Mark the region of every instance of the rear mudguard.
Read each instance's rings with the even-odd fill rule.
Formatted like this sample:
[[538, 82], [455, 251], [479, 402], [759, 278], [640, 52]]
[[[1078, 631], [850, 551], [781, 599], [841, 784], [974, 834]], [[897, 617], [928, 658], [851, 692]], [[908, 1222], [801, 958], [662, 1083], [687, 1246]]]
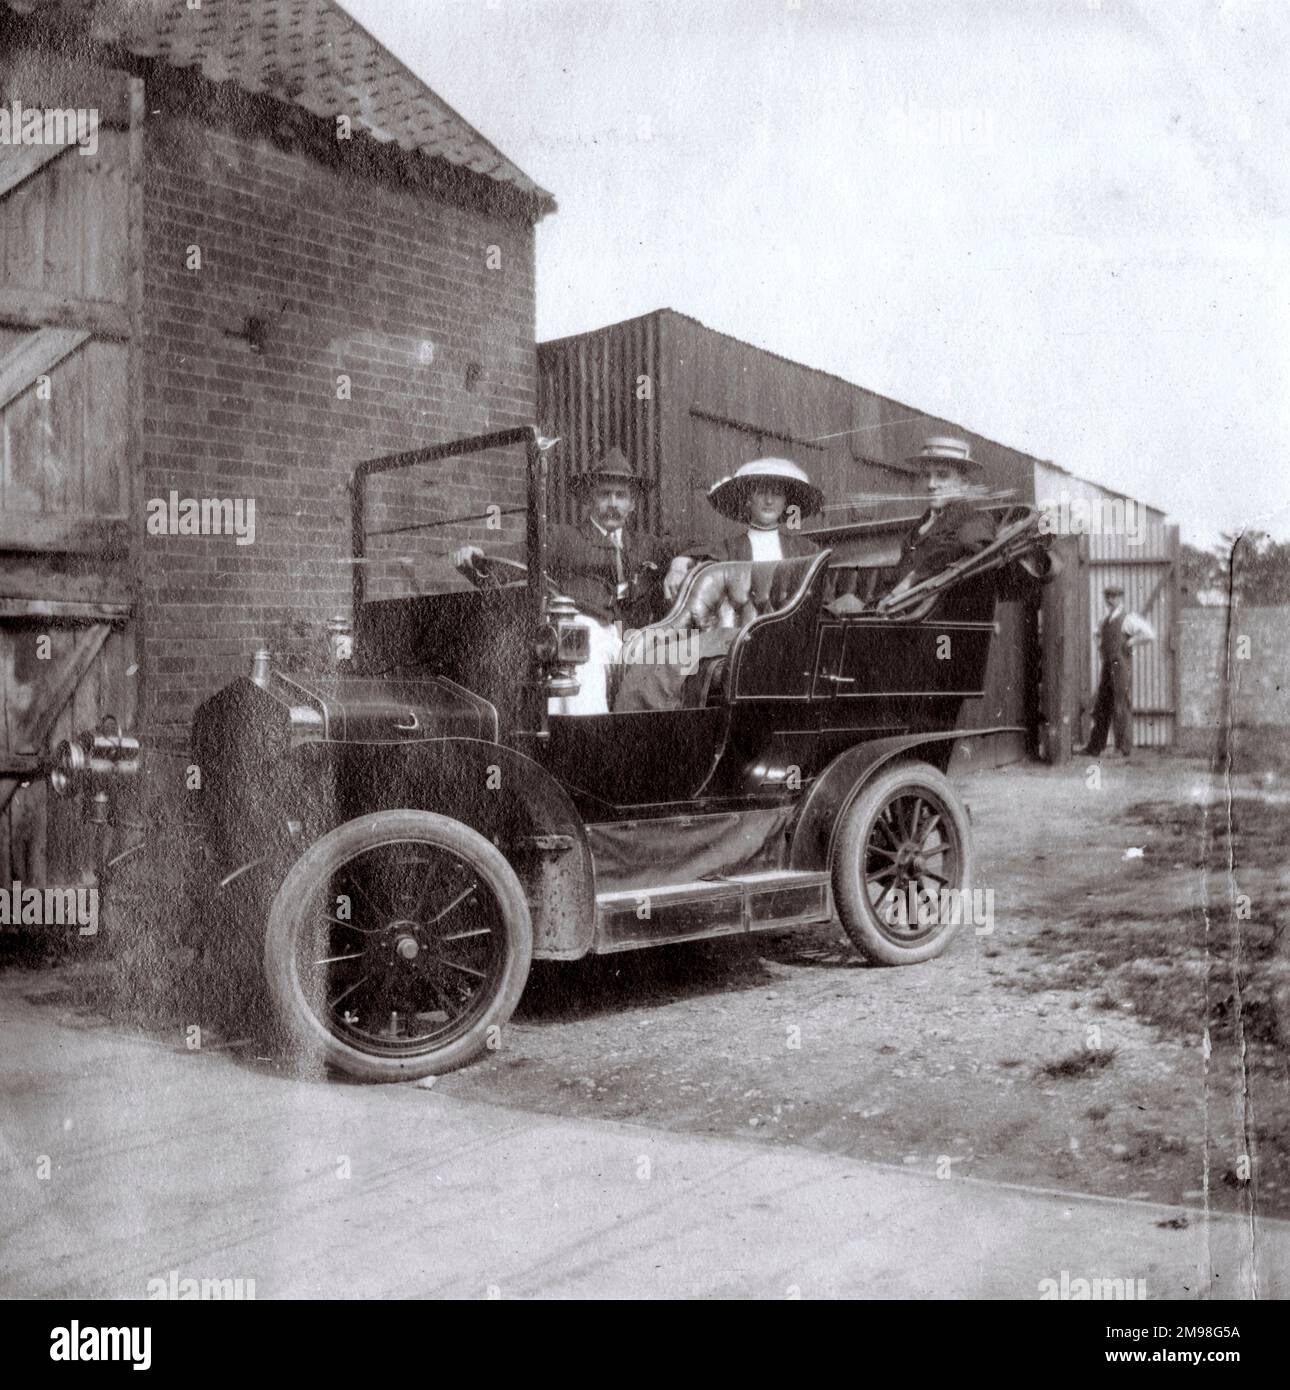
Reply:
[[830, 866], [834, 836], [839, 819], [875, 771], [898, 758], [915, 758], [946, 772], [957, 742], [991, 734], [992, 729], [901, 735], [859, 744], [838, 755], [816, 778], [804, 800], [790, 833], [789, 866], [792, 870], [823, 871]]

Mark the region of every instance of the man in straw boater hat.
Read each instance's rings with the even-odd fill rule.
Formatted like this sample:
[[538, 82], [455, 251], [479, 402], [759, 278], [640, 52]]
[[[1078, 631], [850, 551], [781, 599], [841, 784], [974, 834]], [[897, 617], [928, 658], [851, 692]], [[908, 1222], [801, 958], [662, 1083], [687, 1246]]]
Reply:
[[1107, 612], [1098, 630], [1098, 638], [1101, 667], [1093, 714], [1093, 725], [1088, 744], [1079, 753], [1099, 757], [1106, 746], [1108, 727], [1113, 725], [1115, 746], [1126, 760], [1130, 758], [1132, 745], [1131, 704], [1132, 651], [1135, 647], [1155, 640], [1155, 632], [1146, 619], [1135, 613], [1126, 611], [1123, 586], [1112, 584], [1103, 589]]
[[996, 530], [993, 519], [970, 499], [982, 493], [975, 476], [981, 466], [971, 455], [968, 442], [947, 436], [928, 437], [920, 453], [905, 460], [922, 468], [931, 505], [904, 539], [898, 566], [900, 579], [887, 597], [888, 601], [959, 560], [985, 549], [995, 538]]
[[[674, 595], [686, 567], [661, 538], [643, 533], [629, 533], [625, 527], [645, 486], [619, 448], [611, 448], [592, 465], [571, 476], [568, 485], [582, 512], [576, 526], [552, 525], [547, 538], [546, 571], [557, 587], [574, 601], [580, 611], [580, 621], [589, 631], [590, 659], [579, 668], [579, 694], [551, 699], [549, 709], [552, 714], [584, 715], [608, 712], [608, 668], [616, 664], [621, 650], [623, 625], [635, 626], [661, 615], [657, 609]], [[473, 559], [484, 552], [467, 545], [453, 554], [454, 565], [469, 578], [474, 578]]]

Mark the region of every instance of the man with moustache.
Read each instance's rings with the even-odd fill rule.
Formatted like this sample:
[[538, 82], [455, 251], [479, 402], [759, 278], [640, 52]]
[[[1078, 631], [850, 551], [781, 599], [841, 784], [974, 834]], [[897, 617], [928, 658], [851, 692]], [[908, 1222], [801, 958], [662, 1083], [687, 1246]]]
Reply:
[[[572, 715], [608, 713], [608, 675], [621, 653], [623, 628], [640, 626], [662, 616], [662, 606], [676, 594], [687, 564], [659, 537], [625, 529], [644, 487], [620, 449], [612, 448], [591, 467], [571, 477], [569, 485], [582, 513], [577, 525], [553, 525], [547, 533], [546, 572], [558, 588], [578, 605], [580, 624], [589, 630], [590, 657], [578, 670], [579, 694], [550, 699], [549, 713]], [[469, 578], [475, 579], [473, 560], [484, 553], [475, 546], [464, 546], [453, 555], [454, 565]]]

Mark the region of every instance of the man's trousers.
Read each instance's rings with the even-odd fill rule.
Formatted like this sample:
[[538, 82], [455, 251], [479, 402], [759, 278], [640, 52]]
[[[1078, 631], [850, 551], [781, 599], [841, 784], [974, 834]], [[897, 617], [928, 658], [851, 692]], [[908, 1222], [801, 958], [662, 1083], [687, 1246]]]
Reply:
[[1096, 755], [1101, 753], [1106, 746], [1108, 727], [1113, 727], [1115, 747], [1124, 755], [1129, 755], [1132, 746], [1131, 709], [1131, 668], [1129, 660], [1117, 660], [1103, 663], [1093, 713], [1093, 726], [1086, 750], [1089, 754]]

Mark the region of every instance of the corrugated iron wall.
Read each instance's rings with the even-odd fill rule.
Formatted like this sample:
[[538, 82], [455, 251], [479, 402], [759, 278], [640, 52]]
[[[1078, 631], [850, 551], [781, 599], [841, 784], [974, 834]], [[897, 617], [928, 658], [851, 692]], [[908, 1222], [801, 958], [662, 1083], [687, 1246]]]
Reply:
[[[948, 421], [720, 333], [670, 309], [538, 346], [539, 417], [545, 431], [562, 439], [556, 457], [553, 516], [574, 519], [565, 479], [616, 444], [651, 487], [640, 515], [640, 525], [689, 540], [713, 537], [730, 526], [705, 503], [710, 483], [765, 452], [786, 455], [804, 466], [825, 491], [828, 523], [919, 513], [922, 476], [904, 463], [929, 434], [950, 433], [966, 438], [983, 466], [984, 483], [1033, 505], [1037, 492], [1113, 497], [1111, 493]], [[1135, 655], [1136, 742], [1159, 746], [1172, 740], [1176, 683], [1173, 580], [1178, 530], [1156, 524], [1141, 547], [1122, 537], [1081, 538], [1080, 562], [1056, 582], [1071, 599], [1059, 631], [1045, 632], [1042, 680], [1025, 662], [1038, 663], [1039, 624], [1035, 605], [1022, 605], [1003, 622], [1000, 640], [1010, 648], [993, 659], [989, 692], [979, 711], [993, 723], [1022, 725], [1035, 734], [1041, 694], [1048, 711], [1047, 756], [1065, 757], [1075, 724], [1086, 738], [1096, 679], [1096, 630], [1105, 575], [1122, 580], [1133, 604], [1147, 604], [1160, 641]], [[1050, 619], [1064, 606], [1045, 600]]]
[[1010, 731], [995, 738], [990, 752], [995, 763], [1016, 761], [1037, 750], [1036, 727], [1039, 712], [1038, 627], [1036, 619], [1037, 599], [1000, 599], [995, 606], [996, 634], [992, 641], [984, 680], [985, 692], [981, 698], [965, 701], [957, 725], [963, 729], [992, 727]]
[[1088, 639], [1085, 649], [1083, 731], [1087, 736], [1100, 672], [1098, 629], [1105, 614], [1103, 590], [1110, 583], [1124, 587], [1126, 610], [1145, 616], [1156, 631], [1156, 642], [1135, 648], [1132, 660], [1133, 739], [1136, 746], [1167, 747], [1175, 741], [1177, 720], [1178, 652], [1177, 640], [1179, 528], [1174, 525], [1144, 525], [1139, 542], [1125, 534], [1099, 534], [1080, 537], [1081, 567]]
[[875, 505], [848, 512], [839, 505], [848, 497], [917, 491], [919, 475], [903, 466], [903, 443], [894, 446], [899, 458], [892, 462], [887, 416], [904, 420], [911, 411], [852, 384], [713, 331], [684, 315], [663, 309], [640, 318], [538, 345], [539, 418], [545, 432], [559, 436], [553, 516], [573, 519], [564, 480], [614, 444], [623, 449], [642, 476], [657, 484], [648, 495], [641, 521], [654, 529], [691, 539], [707, 539], [729, 526], [705, 504], [708, 486], [743, 463], [765, 454], [786, 455], [802, 465], [823, 486], [834, 523], [854, 515], [887, 516], [891, 508]]
[[789, 458], [804, 469], [825, 494], [828, 522], [836, 523], [849, 515], [839, 505], [853, 498], [910, 491], [915, 477], [900, 466], [890, 470], [873, 460], [883, 457], [882, 399], [847, 382], [711, 330], [684, 315], [668, 314], [665, 323], [669, 394], [665, 404], [669, 445], [668, 505], [679, 529], [703, 539], [713, 539], [729, 530], [730, 523], [713, 512], [706, 499], [711, 485], [750, 460], [769, 455]]
[[[1126, 494], [1089, 480], [1073, 475], [1049, 461], [1036, 459], [1034, 463], [1034, 497], [1037, 505], [1060, 509], [1064, 505], [1099, 507], [1116, 499], [1129, 500]], [[1136, 500], [1131, 516], [1140, 517], [1146, 524], [1163, 525], [1166, 521], [1165, 512]]]
[[658, 316], [652, 315], [583, 335], [538, 345], [538, 415], [544, 432], [561, 440], [554, 454], [552, 515], [570, 522], [576, 519], [567, 484], [570, 475], [587, 467], [609, 448], [619, 447], [649, 486], [637, 518], [644, 529], [657, 530], [664, 526], [660, 488], [660, 427], [661, 391]]
[[538, 404], [541, 427], [563, 440], [556, 454], [553, 516], [573, 519], [564, 479], [613, 445], [622, 448], [642, 476], [653, 482], [640, 518], [645, 526], [688, 538], [707, 539], [728, 524], [709, 511], [705, 499], [708, 486], [741, 464], [766, 453], [791, 457], [824, 488], [830, 523], [919, 512], [922, 475], [904, 462], [930, 434], [950, 432], [968, 439], [983, 465], [983, 479], [989, 487], [1009, 489], [1020, 503], [1034, 500], [1034, 460], [951, 422], [721, 333], [673, 310], [660, 310], [632, 320], [538, 345]]

